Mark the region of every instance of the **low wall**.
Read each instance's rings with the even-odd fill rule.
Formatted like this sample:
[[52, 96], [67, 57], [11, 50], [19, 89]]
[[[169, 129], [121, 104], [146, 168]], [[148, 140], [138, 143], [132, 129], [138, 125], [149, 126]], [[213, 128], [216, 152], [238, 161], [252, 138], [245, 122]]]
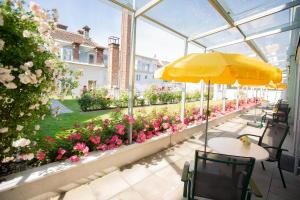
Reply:
[[[6, 181], [0, 183], [0, 199], [7, 200], [41, 199], [47, 198], [69, 190], [80, 185], [102, 176], [110, 172], [115, 169], [131, 163], [153, 154], [185, 140], [189, 138], [197, 132], [205, 130], [205, 121], [202, 124], [189, 127], [176, 134], [164, 134], [146, 141], [140, 144], [136, 143], [128, 146], [121, 146], [120, 148], [103, 152], [92, 152], [85, 158], [76, 163], [72, 163], [69, 161], [52, 163], [8, 176]], [[248, 109], [243, 109], [245, 110], [236, 111], [220, 117], [209, 120], [209, 127], [215, 126], [241, 114]]]

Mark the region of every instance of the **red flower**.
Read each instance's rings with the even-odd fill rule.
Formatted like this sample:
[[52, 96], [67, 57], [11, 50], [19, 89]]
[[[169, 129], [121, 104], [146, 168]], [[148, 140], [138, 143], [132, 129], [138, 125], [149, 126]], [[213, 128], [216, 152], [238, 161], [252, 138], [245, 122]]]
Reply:
[[107, 145], [105, 144], [100, 144], [97, 148], [97, 150], [103, 151], [107, 150]]
[[80, 160], [80, 158], [76, 155], [74, 155], [70, 157], [70, 159], [72, 162], [76, 162]]
[[101, 137], [96, 135], [94, 136], [90, 136], [90, 138], [89, 138], [91, 142], [95, 144], [99, 144], [101, 139]]
[[147, 134], [146, 138], [149, 139], [151, 139], [153, 136], [153, 132], [152, 131], [148, 131]]
[[134, 116], [132, 116], [125, 114], [123, 118], [125, 118], [128, 122], [129, 124], [133, 124], [135, 121], [136, 120], [132, 117]]
[[46, 140], [47, 140], [52, 143], [56, 142], [55, 141], [51, 136], [46, 136]]
[[76, 140], [80, 140], [81, 136], [79, 133], [76, 133], [74, 136], [74, 137]]
[[118, 124], [114, 127], [117, 129], [117, 133], [120, 135], [124, 135], [125, 133], [125, 126], [121, 124]]
[[121, 139], [117, 139], [116, 142], [117, 146], [121, 146], [123, 141]]
[[45, 160], [46, 154], [44, 151], [41, 151], [37, 152], [36, 158], [37, 156], [38, 160], [42, 161]]

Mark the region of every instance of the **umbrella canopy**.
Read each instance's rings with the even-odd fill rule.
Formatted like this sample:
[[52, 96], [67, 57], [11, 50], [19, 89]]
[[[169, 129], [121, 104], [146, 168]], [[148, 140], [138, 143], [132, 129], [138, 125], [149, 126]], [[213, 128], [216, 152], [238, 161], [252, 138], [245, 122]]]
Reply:
[[261, 61], [238, 54], [228, 54], [217, 52], [212, 53], [198, 54], [190, 54], [179, 59], [171, 63], [156, 71], [154, 77], [160, 79], [181, 82], [192, 82], [196, 83], [201, 81], [219, 84], [234, 84], [236, 80], [242, 85], [252, 84], [253, 85], [267, 85], [271, 81], [278, 84], [282, 79], [282, 73], [280, 69]]
[[[154, 77], [158, 79], [181, 82], [189, 82], [196, 83], [202, 80], [207, 83], [224, 84], [234, 84], [237, 80], [242, 85], [266, 85], [271, 82], [280, 83], [282, 79], [282, 70], [264, 62], [238, 54], [228, 54], [217, 52], [212, 53], [196, 54], [189, 54], [155, 71]], [[204, 150], [206, 153], [208, 124], [209, 102], [209, 86], [208, 89], [208, 97], [206, 113], [205, 145]]]
[[287, 84], [283, 83], [279, 83], [273, 84], [275, 83], [271, 83], [266, 87], [268, 88], [278, 90], [283, 90], [287, 89]]

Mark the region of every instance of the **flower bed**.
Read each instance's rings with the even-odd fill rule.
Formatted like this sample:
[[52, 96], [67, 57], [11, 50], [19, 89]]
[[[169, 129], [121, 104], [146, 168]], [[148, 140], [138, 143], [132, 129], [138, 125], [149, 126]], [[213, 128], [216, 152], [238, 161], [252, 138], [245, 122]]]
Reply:
[[[59, 136], [55, 138], [48, 136], [38, 139], [34, 142], [32, 142], [26, 138], [22, 138], [14, 141], [13, 146], [18, 154], [17, 156], [7, 155], [2, 161], [2, 167], [10, 168], [10, 164], [15, 166], [15, 157], [24, 163], [25, 162], [30, 166], [36, 166], [57, 161], [70, 160], [73, 162], [79, 161], [81, 157], [88, 155], [92, 151], [103, 151], [115, 149], [123, 145], [128, 145], [128, 133], [130, 123], [133, 127], [133, 143], [142, 143], [151, 138], [166, 133], [175, 134], [181, 130], [185, 129], [189, 125], [202, 123], [200, 122], [206, 119], [206, 114], [200, 115], [200, 109], [194, 107], [186, 110], [185, 118], [183, 124], [180, 120], [178, 113], [168, 113], [166, 109], [159, 112], [154, 110], [148, 114], [141, 112], [137, 112], [134, 118], [127, 115], [123, 115], [119, 109], [116, 109], [111, 115], [110, 119], [96, 120], [83, 125], [75, 124], [73, 130], [64, 131], [63, 136]], [[224, 115], [233, 111], [234, 104], [230, 101], [226, 104], [226, 111], [222, 112], [220, 106], [214, 106], [210, 108], [210, 114], [209, 118], [215, 118]], [[255, 99], [241, 102], [241, 106], [246, 107], [255, 103]], [[5, 175], [11, 172], [7, 169], [0, 170], [6, 173], [0, 175]], [[25, 154], [20, 152], [30, 152]]]

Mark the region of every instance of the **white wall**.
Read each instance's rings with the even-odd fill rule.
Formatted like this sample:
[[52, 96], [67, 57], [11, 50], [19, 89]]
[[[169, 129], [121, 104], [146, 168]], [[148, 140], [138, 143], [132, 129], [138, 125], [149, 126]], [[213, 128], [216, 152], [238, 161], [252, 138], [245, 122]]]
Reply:
[[84, 85], [88, 86], [88, 81], [91, 80], [96, 81], [96, 87], [99, 88], [106, 87], [107, 85], [107, 68], [102, 65], [95, 65], [80, 63], [70, 62], [66, 62], [69, 69], [76, 71], [82, 70], [83, 73], [79, 80], [79, 87], [75, 89], [72, 90], [72, 94], [75, 96], [79, 96]]

